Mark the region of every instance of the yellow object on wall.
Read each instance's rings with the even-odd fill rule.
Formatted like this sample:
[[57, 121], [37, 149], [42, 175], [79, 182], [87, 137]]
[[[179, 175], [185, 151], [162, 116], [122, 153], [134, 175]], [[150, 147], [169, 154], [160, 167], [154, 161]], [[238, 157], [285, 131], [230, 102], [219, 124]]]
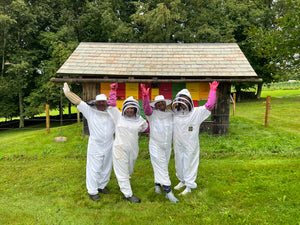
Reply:
[[108, 99], [109, 97], [110, 87], [111, 83], [101, 83], [100, 86], [100, 92], [101, 94], [105, 94], [107, 97]]
[[200, 86], [199, 83], [186, 83], [186, 89], [188, 89], [191, 95], [193, 101], [194, 100], [200, 100], [199, 95], [199, 90]]
[[139, 90], [139, 84], [137, 83], [126, 83], [126, 98], [131, 97], [129, 96], [133, 96], [134, 99], [138, 100]]
[[120, 112], [121, 110], [122, 112], [122, 107], [124, 100], [118, 100], [116, 101], [117, 105], [116, 105]]
[[159, 95], [159, 88], [151, 88], [151, 101], [154, 101], [154, 98]]
[[199, 99], [202, 100], [207, 100], [208, 98], [209, 93], [210, 89], [209, 83], [207, 82], [203, 83], [200, 83], [199, 94]]

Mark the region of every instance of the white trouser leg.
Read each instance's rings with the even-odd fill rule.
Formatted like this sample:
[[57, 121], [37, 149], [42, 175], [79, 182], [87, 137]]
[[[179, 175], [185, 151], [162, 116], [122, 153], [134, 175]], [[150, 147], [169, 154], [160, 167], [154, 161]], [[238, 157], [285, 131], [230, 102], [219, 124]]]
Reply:
[[199, 162], [199, 150], [195, 150], [197, 151], [187, 152], [187, 153], [184, 158], [184, 167], [185, 167], [183, 171], [184, 175], [184, 179], [186, 187], [192, 188], [196, 188], [197, 186], [196, 182], [195, 181], [197, 177], [198, 168]]
[[114, 156], [113, 161], [113, 166], [116, 177], [117, 178], [120, 189], [120, 190], [124, 195], [126, 197], [130, 197], [133, 195], [130, 183], [130, 171], [129, 164], [128, 160], [122, 158], [118, 159], [117, 160]]
[[87, 154], [86, 174], [86, 185], [88, 192], [90, 195], [94, 195], [98, 193], [98, 183], [101, 177], [101, 169], [103, 166], [103, 160], [104, 156], [100, 156], [99, 154]]
[[102, 165], [103, 165], [101, 169], [101, 176], [98, 183], [98, 188], [102, 189], [106, 187], [110, 179], [110, 177], [112, 169], [112, 155], [111, 150], [109, 153], [104, 156]]
[[184, 153], [179, 147], [174, 146], [175, 162], [176, 175], [180, 182], [184, 183]]
[[171, 185], [171, 182], [169, 176], [168, 169], [168, 165], [170, 156], [169, 151], [160, 150], [158, 149], [154, 146], [149, 146], [151, 161], [153, 168], [154, 173], [154, 177], [155, 183], [158, 183], [162, 185], [169, 186]]

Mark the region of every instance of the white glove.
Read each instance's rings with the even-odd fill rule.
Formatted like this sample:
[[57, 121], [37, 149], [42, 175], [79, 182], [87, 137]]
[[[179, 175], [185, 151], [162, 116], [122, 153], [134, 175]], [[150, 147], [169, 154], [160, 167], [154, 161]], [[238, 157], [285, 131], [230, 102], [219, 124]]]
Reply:
[[65, 81], [64, 85], [63, 90], [66, 95], [66, 92], [70, 92], [70, 89], [67, 83]]
[[70, 89], [67, 83], [65, 81], [63, 89], [65, 95], [73, 104], [78, 105], [79, 105], [82, 100], [81, 99], [81, 98], [74, 93], [70, 91]]

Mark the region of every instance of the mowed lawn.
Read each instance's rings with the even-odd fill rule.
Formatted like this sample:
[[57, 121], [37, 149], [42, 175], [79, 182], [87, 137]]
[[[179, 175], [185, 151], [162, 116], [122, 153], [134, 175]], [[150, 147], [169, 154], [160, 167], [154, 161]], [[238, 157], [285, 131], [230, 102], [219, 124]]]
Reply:
[[[97, 203], [90, 200], [85, 188], [85, 172], [87, 137], [82, 134], [82, 123], [53, 128], [48, 135], [43, 125], [21, 129], [13, 129], [0, 132], [0, 224], [215, 224], [300, 224], [300, 167], [300, 115], [300, 90], [294, 90], [292, 95], [285, 92], [271, 91], [271, 108], [268, 128], [264, 126], [265, 100], [264, 91], [261, 100], [239, 102], [236, 106], [236, 115], [232, 116], [231, 110], [229, 135], [216, 137], [204, 133], [200, 135], [200, 161], [197, 180], [198, 187], [186, 196], [178, 196], [179, 191], [174, 191], [180, 202], [172, 205], [163, 195], [155, 195], [154, 188], [153, 172], [148, 150], [148, 136], [140, 136], [140, 151], [131, 180], [132, 189], [135, 195], [141, 198], [142, 204], [131, 204], [123, 200], [114, 173], [108, 186], [111, 193], [107, 195], [101, 195], [101, 201]], [[169, 172], [173, 187], [178, 183], [174, 166], [174, 158], [172, 154], [169, 166]], [[54, 142], [53, 138], [62, 135], [68, 137], [66, 142]]]

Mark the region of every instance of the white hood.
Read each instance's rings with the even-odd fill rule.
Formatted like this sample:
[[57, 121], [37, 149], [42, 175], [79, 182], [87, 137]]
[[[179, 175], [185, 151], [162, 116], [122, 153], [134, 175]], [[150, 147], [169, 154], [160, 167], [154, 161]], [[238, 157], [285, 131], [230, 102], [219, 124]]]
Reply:
[[140, 116], [140, 107], [138, 102], [131, 96], [127, 98], [124, 102], [122, 106], [122, 116], [125, 116], [125, 110], [130, 107], [132, 107], [136, 108], [136, 117], [134, 118], [139, 118]]
[[174, 112], [183, 111], [182, 104], [186, 106], [186, 109], [184, 111], [192, 111], [194, 107], [190, 92], [186, 89], [182, 89], [182, 90], [178, 92], [173, 101], [172, 105], [172, 109]]

